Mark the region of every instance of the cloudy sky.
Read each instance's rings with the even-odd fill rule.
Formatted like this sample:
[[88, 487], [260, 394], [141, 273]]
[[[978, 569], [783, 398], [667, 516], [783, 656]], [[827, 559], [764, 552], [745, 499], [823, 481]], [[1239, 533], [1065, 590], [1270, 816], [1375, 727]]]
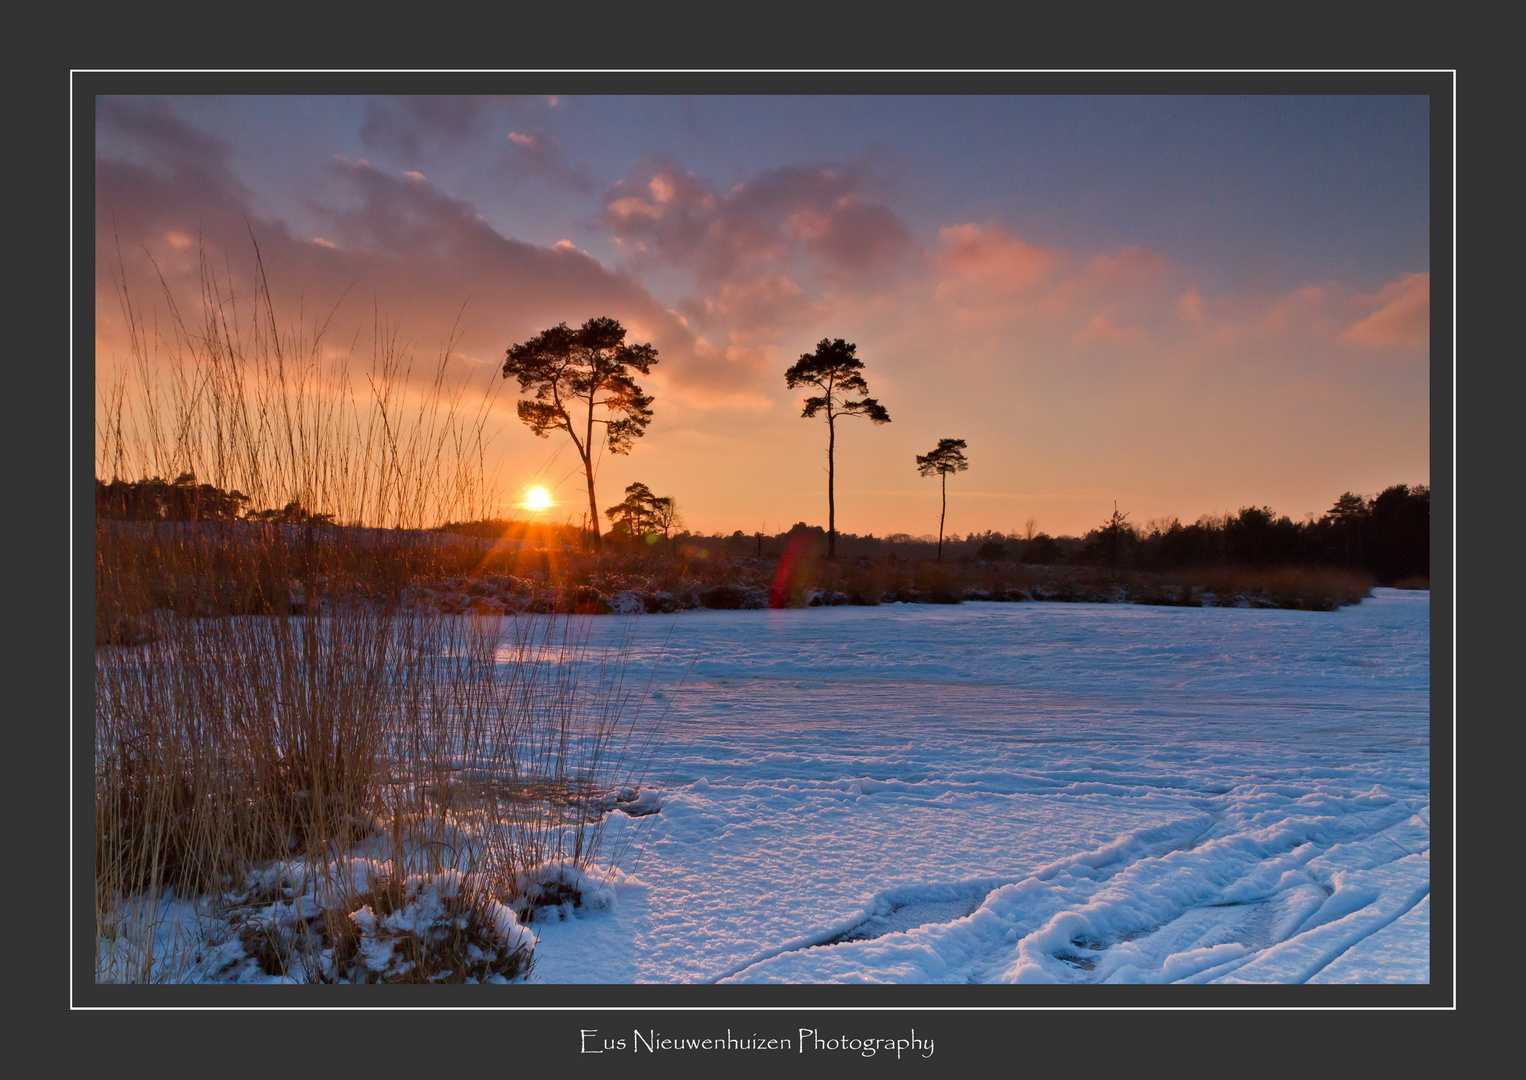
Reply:
[[[96, 112], [97, 373], [109, 371], [126, 356], [110, 269], [119, 251], [130, 280], [148, 281], [150, 255], [175, 289], [194, 283], [199, 250], [247, 281], [254, 234], [278, 302], [310, 312], [339, 304], [339, 322], [368, 328], [379, 307], [424, 358], [435, 355], [459, 319], [452, 369], [489, 388], [507, 348], [554, 324], [611, 315], [660, 354], [644, 387], [656, 397], [655, 418], [630, 455], [601, 458], [599, 505], [612, 505], [632, 480], [675, 497], [689, 527], [708, 533], [826, 523], [826, 423], [800, 418], [802, 393], [786, 389], [783, 371], [824, 337], [855, 342], [871, 390], [893, 422], [842, 421], [838, 434], [837, 525], [846, 532], [935, 532], [939, 485], [917, 475], [914, 458], [948, 436], [967, 440], [970, 469], [949, 480], [948, 530], [1085, 532], [1119, 506], [1136, 523], [1265, 505], [1297, 518], [1326, 510], [1342, 492], [1429, 481], [1429, 114], [1425, 97], [613, 96], [531, 97], [99, 97]], [[491, 463], [508, 512], [530, 482], [545, 482], [572, 521], [585, 504], [577, 457], [565, 438], [538, 439], [514, 418], [514, 385], [501, 381]]]

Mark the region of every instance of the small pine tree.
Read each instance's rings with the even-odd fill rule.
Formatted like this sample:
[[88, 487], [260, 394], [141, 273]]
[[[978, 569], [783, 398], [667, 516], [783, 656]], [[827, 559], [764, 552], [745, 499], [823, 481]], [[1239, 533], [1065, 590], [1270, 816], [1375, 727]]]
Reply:
[[962, 451], [968, 447], [964, 439], [942, 438], [934, 449], [925, 455], [915, 455], [919, 473], [925, 477], [936, 475], [940, 477], [942, 485], [942, 508], [940, 518], [937, 561], [941, 562], [941, 552], [946, 511], [946, 479], [949, 474], [968, 469], [968, 462]]
[[612, 531], [635, 538], [662, 533], [665, 539], [670, 540], [672, 530], [681, 526], [682, 522], [675, 499], [670, 496], [656, 496], [645, 483], [634, 482], [625, 489], [625, 498], [621, 503], [606, 509], [605, 513], [612, 522]]

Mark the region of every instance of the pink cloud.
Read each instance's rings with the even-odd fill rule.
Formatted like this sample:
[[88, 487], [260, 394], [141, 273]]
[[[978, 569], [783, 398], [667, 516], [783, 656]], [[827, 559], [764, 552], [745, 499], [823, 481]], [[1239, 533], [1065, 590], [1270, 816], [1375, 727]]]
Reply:
[[898, 262], [910, 249], [910, 232], [886, 205], [868, 200], [862, 190], [863, 180], [856, 171], [822, 167], [791, 166], [762, 173], [721, 192], [668, 158], [647, 158], [606, 196], [603, 224], [625, 251], [692, 269], [706, 284], [789, 271], [793, 277], [807, 270], [841, 281], [874, 275]]
[[762, 379], [761, 358], [788, 359], [774, 354], [781, 339], [815, 330], [835, 311], [893, 288], [913, 248], [910, 232], [889, 207], [871, 198], [866, 170], [858, 167], [792, 166], [761, 172], [723, 190], [667, 157], [651, 156], [635, 163], [628, 176], [606, 192], [601, 223], [635, 274], [660, 265], [692, 274], [693, 292], [676, 303], [696, 332], [730, 345], [696, 350], [696, 375], [705, 366], [721, 379]]
[[623, 322], [636, 340], [651, 341], [661, 353], [659, 369], [676, 395], [690, 387], [715, 399], [751, 391], [757, 375], [751, 359], [697, 350], [694, 331], [631, 276], [612, 270], [567, 242], [548, 247], [513, 240], [490, 228], [471, 203], [445, 195], [430, 182], [354, 160], [337, 160], [332, 167], [348, 189], [341, 206], [313, 205], [322, 226], [297, 233], [283, 220], [260, 214], [247, 190], [227, 167], [228, 148], [161, 110], [107, 102], [101, 120], [153, 147], [157, 168], [105, 156], [96, 162], [97, 302], [106, 363], [124, 355], [111, 269], [120, 249], [140, 301], [155, 299], [155, 274], [135, 253], [148, 250], [183, 310], [196, 310], [200, 249], [210, 265], [230, 267], [239, 296], [250, 295], [251, 231], [255, 234], [276, 304], [285, 312], [334, 301], [351, 285], [341, 318], [370, 330], [373, 300], [426, 354], [461, 321], [460, 355], [486, 363], [499, 363], [506, 347], [562, 320], [574, 324], [605, 314]]
[[1023, 292], [1033, 288], [1045, 280], [1060, 260], [1057, 252], [1021, 241], [1000, 225], [993, 223], [982, 225], [967, 223], [939, 229], [939, 237], [943, 247], [936, 260], [937, 268], [946, 278], [939, 286], [953, 292], [954, 282], [975, 284], [1004, 291]]
[[1407, 274], [1387, 285], [1376, 294], [1356, 298], [1359, 303], [1376, 305], [1377, 309], [1341, 334], [1340, 339], [1371, 347], [1424, 344], [1428, 339], [1430, 325], [1429, 314], [1429, 276], [1427, 272]]
[[652, 383], [687, 405], [701, 408], [762, 409], [771, 405], [770, 399], [755, 388], [765, 384], [769, 367], [782, 367], [771, 348], [732, 342], [721, 347], [701, 336], [693, 340], [692, 354], [683, 370], [663, 372], [654, 367]]
[[628, 196], [611, 201], [606, 208], [607, 213], [624, 224], [629, 224], [634, 217], [656, 220], [662, 218], [662, 210], [657, 206], [640, 197]]
[[1277, 298], [1265, 311], [1260, 320], [1264, 329], [1280, 332], [1296, 327], [1300, 327], [1311, 330], [1323, 336], [1328, 336], [1332, 329], [1328, 314], [1333, 289], [1318, 285], [1307, 285]]
[[874, 271], [878, 267], [894, 264], [909, 246], [911, 237], [905, 227], [888, 207], [882, 204], [868, 204], [854, 193], [838, 199], [828, 213], [816, 219], [821, 226], [806, 238], [806, 249], [823, 260], [830, 267], [842, 273]]
[[1184, 298], [1171, 262], [1156, 252], [1130, 245], [1114, 253], [1088, 257], [1024, 242], [995, 222], [957, 224], [940, 230], [941, 249], [933, 262], [939, 278], [933, 292], [934, 301], [952, 306], [961, 321], [995, 323], [1019, 318], [1031, 332], [1048, 334], [1074, 345], [1102, 341], [1131, 344], [1140, 342], [1154, 330], [1172, 322], [1173, 306], [1179, 319], [1203, 318], [1202, 298], [1193, 290]]
[[559, 142], [552, 133], [541, 127], [531, 132], [508, 131], [506, 153], [501, 160], [501, 168], [507, 174], [520, 177], [535, 177], [557, 186], [584, 193], [592, 193], [597, 186], [585, 165], [574, 165], [568, 162]]
[[828, 310], [826, 305], [811, 300], [802, 286], [784, 274], [768, 274], [760, 277], [726, 281], [711, 295], [689, 304], [707, 323], [730, 326], [734, 337], [742, 331], [750, 340], [770, 337], [776, 328], [787, 324], [796, 328], [815, 324], [825, 317]]
[[419, 95], [367, 97], [364, 102], [365, 118], [358, 133], [367, 148], [384, 152], [403, 162], [416, 163], [427, 145], [460, 143], [480, 133], [494, 111], [515, 105], [513, 99], [477, 96]]
[[1100, 280], [1140, 284], [1156, 281], [1169, 273], [1171, 266], [1170, 261], [1154, 251], [1131, 245], [1123, 248], [1115, 255], [1099, 255], [1092, 259], [1088, 266], [1089, 276]]
[[1078, 345], [1101, 341], [1135, 345], [1145, 339], [1145, 331], [1137, 326], [1121, 328], [1116, 326], [1103, 314], [1097, 314], [1088, 325], [1073, 336], [1072, 342]]
[[1263, 291], [1218, 294], [1208, 297], [1195, 287], [1179, 298], [1176, 306], [1177, 326], [1198, 339], [1219, 346], [1245, 342], [1301, 339], [1306, 342], [1333, 340], [1339, 332], [1343, 321], [1340, 315], [1343, 292], [1338, 283], [1306, 285], [1281, 294], [1269, 294]]

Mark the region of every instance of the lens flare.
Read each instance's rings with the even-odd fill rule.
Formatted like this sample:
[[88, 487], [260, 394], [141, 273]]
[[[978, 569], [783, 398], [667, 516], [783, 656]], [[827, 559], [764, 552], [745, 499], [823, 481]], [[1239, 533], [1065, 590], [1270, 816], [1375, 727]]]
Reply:
[[531, 510], [541, 510], [547, 508], [551, 505], [551, 499], [549, 493], [542, 487], [537, 486], [529, 489], [524, 502], [525, 507]]

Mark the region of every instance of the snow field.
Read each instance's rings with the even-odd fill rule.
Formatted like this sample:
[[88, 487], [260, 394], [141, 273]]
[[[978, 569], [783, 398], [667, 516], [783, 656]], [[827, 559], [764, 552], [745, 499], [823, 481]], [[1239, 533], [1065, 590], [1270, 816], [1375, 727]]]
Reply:
[[[648, 707], [668, 708], [665, 741], [647, 772], [643, 817], [611, 813], [605, 844], [631, 840], [611, 906], [534, 926], [540, 940], [532, 982], [1425, 982], [1429, 976], [1428, 594], [1379, 590], [1374, 599], [1336, 613], [1052, 604], [979, 604], [685, 614], [636, 620], [626, 684], [649, 691]], [[614, 617], [589, 622], [595, 640], [631, 632]]]

